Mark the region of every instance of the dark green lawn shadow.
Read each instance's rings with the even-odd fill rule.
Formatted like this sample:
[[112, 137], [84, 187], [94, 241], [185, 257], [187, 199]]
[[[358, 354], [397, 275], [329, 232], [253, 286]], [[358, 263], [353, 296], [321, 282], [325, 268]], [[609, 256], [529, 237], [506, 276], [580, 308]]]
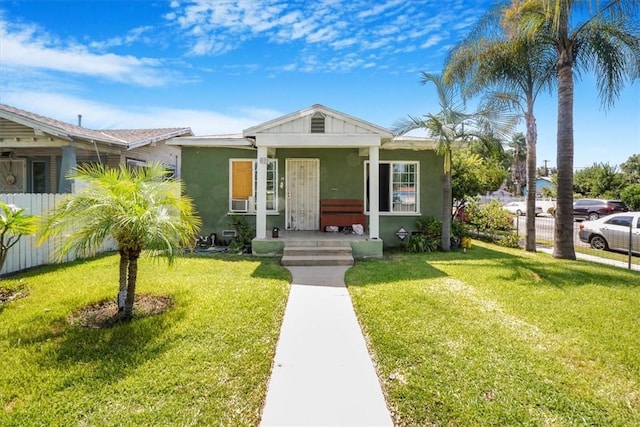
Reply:
[[[115, 382], [134, 372], [142, 365], [153, 361], [177, 344], [181, 339], [179, 335], [171, 333], [173, 326], [180, 322], [186, 310], [173, 307], [164, 313], [141, 318], [136, 317], [130, 322], [117, 324], [108, 328], [94, 329], [75, 326], [66, 323], [64, 326], [57, 322], [58, 330], [54, 338], [36, 337], [31, 338], [45, 341], [37, 355], [37, 361], [43, 370], [79, 373], [83, 378], [68, 378], [64, 381], [90, 381], [102, 384]], [[31, 346], [38, 346], [38, 341], [31, 341]], [[78, 365], [83, 366], [81, 370], [76, 369]]]
[[382, 259], [371, 259], [357, 260], [351, 268], [346, 271], [345, 278], [345, 283], [350, 287], [371, 286], [406, 280], [431, 279], [448, 275], [429, 263], [431, 254], [405, 254], [395, 253], [390, 256], [386, 256]]
[[72, 261], [57, 262], [51, 259], [50, 263], [37, 266], [22, 270], [4, 274], [0, 278], [1, 279], [8, 279], [15, 280], [31, 278], [47, 273], [51, 273], [61, 271], [76, 266], [117, 255], [117, 251], [108, 251], [88, 257], [81, 257]]
[[506, 267], [503, 271], [501, 278], [517, 283], [522, 286], [551, 286], [557, 288], [564, 288], [588, 285], [594, 285], [612, 288], [619, 287], [637, 287], [640, 291], [640, 273], [619, 267], [583, 260], [565, 260], [555, 259], [547, 254], [540, 254], [534, 258], [520, 257], [509, 257], [506, 262]]
[[347, 273], [346, 278], [348, 286], [364, 286], [408, 280], [430, 279], [450, 275], [443, 270], [444, 266], [460, 266], [471, 269], [480, 267], [489, 269], [496, 279], [509, 281], [528, 286], [551, 286], [560, 288], [594, 283], [609, 287], [622, 286], [640, 286], [640, 273], [612, 266], [585, 261], [557, 260], [546, 254], [534, 254], [521, 251], [514, 252], [490, 245], [486, 246], [476, 246], [465, 252], [458, 250], [447, 252], [418, 253], [392, 252], [383, 259], [358, 261]]
[[[549, 286], [559, 288], [589, 284], [595, 284], [610, 287], [640, 286], [640, 273], [614, 266], [581, 260], [568, 260], [556, 259], [545, 253], [533, 253], [522, 250], [507, 250], [496, 246], [488, 245], [484, 247], [478, 247], [467, 253], [473, 261], [471, 268], [476, 267], [489, 268], [492, 273], [492, 277], [524, 286]], [[465, 261], [451, 260], [451, 264], [462, 263]]]
[[214, 253], [206, 253], [196, 252], [192, 254], [188, 253], [183, 256], [186, 259], [208, 259], [232, 263], [237, 262], [249, 262], [258, 264], [251, 273], [251, 277], [270, 279], [277, 279], [291, 281], [291, 276], [288, 270], [280, 264], [280, 257], [258, 257], [248, 254]]

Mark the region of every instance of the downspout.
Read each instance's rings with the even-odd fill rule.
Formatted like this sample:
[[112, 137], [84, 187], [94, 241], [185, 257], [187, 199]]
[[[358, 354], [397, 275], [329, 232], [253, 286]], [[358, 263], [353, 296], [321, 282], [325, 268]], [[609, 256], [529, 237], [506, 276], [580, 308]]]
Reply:
[[98, 159], [98, 161], [101, 165], [102, 163], [101, 158], [98, 149], [97, 144], [95, 140], [92, 140], [92, 142], [94, 146]]
[[69, 145], [62, 147], [62, 157], [61, 161], [58, 188], [58, 193], [71, 193], [73, 190], [73, 180], [67, 179], [67, 175], [77, 167], [76, 151], [76, 147], [72, 145], [73, 137], [69, 137]]

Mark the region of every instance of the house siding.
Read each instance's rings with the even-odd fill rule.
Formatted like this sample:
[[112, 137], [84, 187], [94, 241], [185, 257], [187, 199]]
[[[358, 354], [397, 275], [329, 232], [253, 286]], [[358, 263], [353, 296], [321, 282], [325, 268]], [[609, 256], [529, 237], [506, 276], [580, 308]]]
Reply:
[[129, 150], [123, 150], [119, 158], [119, 162], [125, 163], [127, 158], [147, 162], [158, 162], [175, 167], [178, 172], [180, 169], [180, 158], [181, 156], [180, 147], [171, 146], [167, 146], [165, 140], [154, 144], [141, 147]]
[[[186, 185], [186, 193], [191, 196], [202, 219], [201, 234], [215, 233], [220, 237], [222, 230], [229, 229], [230, 218], [228, 212], [229, 184], [229, 159], [255, 159], [257, 153], [253, 150], [226, 148], [182, 147], [183, 164], [182, 177]], [[365, 192], [364, 163], [369, 157], [359, 155], [358, 149], [278, 149], [275, 156], [278, 160], [278, 214], [268, 214], [267, 219], [267, 228], [277, 227], [284, 228], [284, 217], [286, 188], [284, 188], [287, 158], [316, 158], [320, 160], [320, 198], [363, 199]], [[416, 230], [416, 220], [421, 216], [440, 216], [442, 209], [442, 193], [441, 178], [443, 170], [442, 158], [433, 151], [395, 150], [380, 150], [380, 161], [400, 160], [420, 162], [420, 214], [406, 215], [381, 215], [380, 220], [380, 237], [384, 240], [385, 246], [397, 246], [403, 243], [394, 234], [401, 226], [409, 231]], [[255, 215], [251, 214], [245, 216], [250, 226], [255, 226]]]
[[385, 247], [399, 246], [405, 244], [395, 234], [401, 227], [410, 232], [416, 230], [416, 219], [427, 216], [434, 216], [440, 218], [442, 211], [442, 188], [443, 162], [442, 156], [437, 155], [435, 151], [429, 150], [416, 151], [412, 150], [380, 150], [380, 161], [419, 161], [420, 177], [419, 187], [420, 209], [419, 214], [390, 215], [382, 214], [380, 218], [380, 237], [384, 243]]
[[[183, 167], [181, 172], [182, 178], [186, 186], [186, 193], [191, 197], [202, 220], [201, 234], [206, 235], [214, 232], [221, 236], [221, 231], [229, 228], [230, 219], [228, 213], [229, 185], [229, 158], [239, 158], [256, 159], [256, 152], [252, 150], [238, 149], [187, 147], [182, 147], [182, 153]], [[255, 215], [247, 215], [247, 221], [255, 227]]]
[[[372, 134], [370, 130], [356, 124], [327, 115], [325, 118], [325, 129], [324, 133], [331, 134], [358, 134], [363, 133]], [[273, 127], [262, 132], [264, 133], [277, 134], [290, 134], [294, 133], [299, 134], [306, 134], [311, 133], [311, 114]]]
[[0, 141], [9, 140], [14, 141], [21, 138], [35, 138], [35, 134], [33, 129], [29, 127], [23, 125], [0, 117]]

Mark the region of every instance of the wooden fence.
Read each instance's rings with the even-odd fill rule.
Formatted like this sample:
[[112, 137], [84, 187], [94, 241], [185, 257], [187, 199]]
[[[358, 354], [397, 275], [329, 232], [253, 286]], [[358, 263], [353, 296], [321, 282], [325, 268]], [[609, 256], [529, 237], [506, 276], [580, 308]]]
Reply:
[[[5, 263], [0, 272], [0, 276], [34, 267], [57, 262], [55, 253], [57, 248], [60, 247], [63, 237], [58, 237], [52, 238], [45, 242], [41, 246], [37, 246], [37, 238], [34, 236], [22, 236], [18, 243], [9, 250]], [[9, 204], [13, 204], [19, 208], [25, 209], [25, 214], [30, 215], [41, 216], [53, 208], [67, 195], [59, 194], [40, 194], [22, 193], [20, 194], [0, 194], [0, 200], [5, 203]], [[117, 248], [113, 242], [106, 242], [100, 251], [113, 250]], [[77, 257], [73, 254], [68, 254], [61, 262], [73, 261]]]

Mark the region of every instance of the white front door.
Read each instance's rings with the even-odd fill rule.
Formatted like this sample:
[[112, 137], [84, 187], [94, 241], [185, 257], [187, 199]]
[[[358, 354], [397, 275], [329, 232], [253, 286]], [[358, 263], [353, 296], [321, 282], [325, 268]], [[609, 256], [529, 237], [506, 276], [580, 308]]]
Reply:
[[319, 159], [286, 159], [286, 230], [318, 230], [319, 226]]

